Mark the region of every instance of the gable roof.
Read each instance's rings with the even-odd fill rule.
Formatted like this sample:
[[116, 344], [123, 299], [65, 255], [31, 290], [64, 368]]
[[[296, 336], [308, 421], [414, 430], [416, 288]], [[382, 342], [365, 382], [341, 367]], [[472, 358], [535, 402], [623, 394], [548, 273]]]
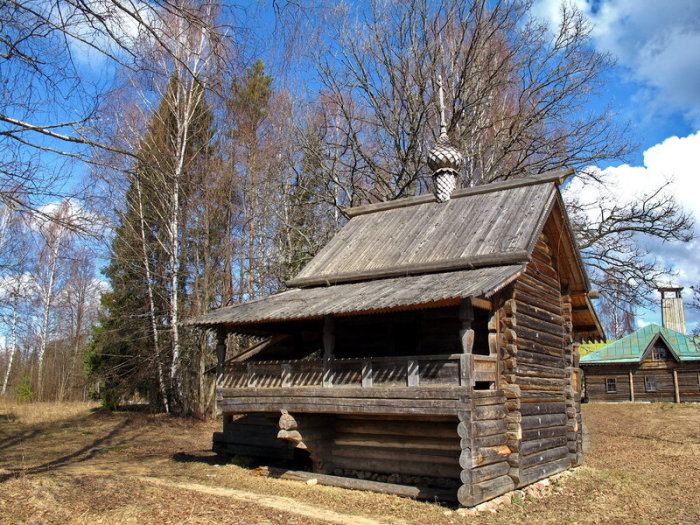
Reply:
[[447, 203], [437, 203], [432, 195], [367, 206], [348, 210], [351, 220], [287, 285], [303, 287], [434, 271], [441, 271], [527, 262], [537, 239], [557, 197], [556, 182], [574, 172], [562, 171], [541, 176], [480, 186], [455, 192]]
[[572, 286], [569, 292], [574, 303], [573, 326], [593, 337], [603, 337], [599, 321], [586, 295], [589, 285], [557, 186], [574, 170], [560, 170], [543, 175], [475, 187], [454, 192], [450, 201], [440, 204], [432, 194], [348, 209], [350, 220], [288, 285], [293, 289], [275, 295], [220, 309], [187, 321], [187, 325], [207, 327], [222, 325], [245, 327], [253, 324], [317, 318], [329, 315], [343, 315], [453, 305], [466, 298], [488, 297], [511, 282], [520, 274], [529, 260], [538, 238], [545, 228], [554, 228]]
[[596, 352], [583, 356], [580, 360], [580, 364], [640, 363], [648, 349], [661, 337], [676, 358], [681, 361], [700, 360], [700, 347], [692, 337], [655, 324], [650, 324], [619, 340], [615, 341]]

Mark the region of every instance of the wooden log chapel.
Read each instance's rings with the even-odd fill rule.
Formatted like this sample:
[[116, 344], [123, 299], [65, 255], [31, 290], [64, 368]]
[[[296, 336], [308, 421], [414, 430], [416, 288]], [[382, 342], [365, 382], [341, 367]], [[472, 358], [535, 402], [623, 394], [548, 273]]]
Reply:
[[[188, 322], [217, 332], [217, 403], [224, 416], [224, 431], [214, 435], [214, 450], [235, 455], [304, 463], [316, 473], [416, 486], [427, 494], [437, 489], [469, 507], [581, 463], [580, 377], [574, 340], [603, 338], [602, 329], [588, 297], [589, 285], [558, 188], [573, 169], [453, 191], [461, 157], [450, 145], [444, 129], [428, 160], [434, 173], [436, 193], [347, 209], [350, 220], [289, 284], [289, 290], [265, 298], [219, 309]], [[240, 355], [227, 359], [226, 344], [232, 334], [264, 336], [264, 341]]]

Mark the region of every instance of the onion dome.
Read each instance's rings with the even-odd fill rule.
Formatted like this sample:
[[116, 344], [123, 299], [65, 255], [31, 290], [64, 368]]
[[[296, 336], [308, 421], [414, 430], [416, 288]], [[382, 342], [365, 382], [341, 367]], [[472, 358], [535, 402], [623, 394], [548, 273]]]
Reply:
[[436, 144], [428, 153], [427, 162], [428, 166], [431, 170], [434, 183], [434, 193], [438, 202], [445, 202], [449, 200], [452, 193], [456, 187], [456, 183], [459, 172], [464, 162], [464, 157], [457, 148], [453, 146], [447, 133], [447, 127], [444, 112], [444, 106], [442, 84], [441, 78], [438, 76], [439, 95], [441, 124], [441, 132]]

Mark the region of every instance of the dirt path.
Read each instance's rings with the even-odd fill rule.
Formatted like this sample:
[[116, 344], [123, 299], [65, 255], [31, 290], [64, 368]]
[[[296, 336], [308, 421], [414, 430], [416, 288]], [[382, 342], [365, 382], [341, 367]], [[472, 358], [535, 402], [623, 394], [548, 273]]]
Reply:
[[[287, 497], [259, 494], [233, 489], [209, 486], [200, 484], [177, 482], [151, 477], [138, 477], [136, 479], [157, 485], [197, 492], [203, 494], [232, 498], [242, 502], [258, 505], [279, 511], [340, 525], [390, 525], [390, 522], [382, 522], [356, 515], [345, 514], [303, 503]], [[405, 522], [392, 520], [391, 524], [397, 525]]]

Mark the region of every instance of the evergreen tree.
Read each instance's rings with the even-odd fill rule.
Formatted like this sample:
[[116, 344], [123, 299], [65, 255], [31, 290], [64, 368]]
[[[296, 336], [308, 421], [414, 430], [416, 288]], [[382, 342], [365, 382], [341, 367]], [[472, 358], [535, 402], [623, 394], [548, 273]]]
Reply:
[[[113, 290], [103, 297], [104, 315], [95, 331], [88, 365], [91, 372], [104, 382], [103, 397], [108, 405], [114, 405], [119, 398], [136, 391], [147, 394], [152, 404], [158, 399], [166, 410], [173, 407], [184, 411], [180, 368], [179, 314], [186, 314], [198, 270], [187, 262], [202, 259], [189, 253], [198, 246], [208, 244], [192, 242], [201, 232], [189, 226], [190, 211], [197, 208], [197, 198], [202, 195], [201, 188], [210, 182], [209, 162], [212, 152], [211, 113], [206, 103], [202, 86], [195, 82], [185, 86], [175, 74], [170, 80], [139, 149], [137, 165], [129, 175], [125, 206], [113, 241], [111, 262], [104, 272]], [[170, 373], [165, 372], [170, 362]]]

